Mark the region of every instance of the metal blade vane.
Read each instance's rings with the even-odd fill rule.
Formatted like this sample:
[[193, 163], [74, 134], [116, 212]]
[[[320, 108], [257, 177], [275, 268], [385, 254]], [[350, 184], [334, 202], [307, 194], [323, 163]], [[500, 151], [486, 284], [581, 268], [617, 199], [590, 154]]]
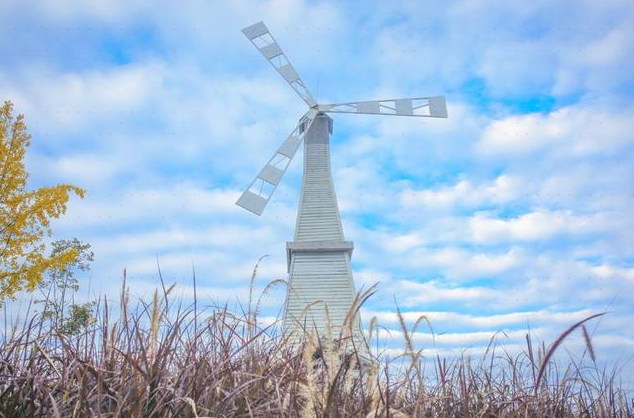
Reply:
[[318, 105], [318, 110], [322, 112], [335, 113], [347, 113], [370, 114], [388, 115], [447, 118], [446, 102], [444, 96], [438, 96], [436, 97], [409, 98], [401, 99], [394, 99], [371, 101], [354, 102], [335, 104]]
[[269, 61], [276, 70], [311, 108], [317, 104], [315, 100], [298, 74], [295, 70], [277, 42], [263, 22], [259, 22], [241, 30], [245, 35], [268, 61]]
[[299, 123], [291, 133], [281, 145], [244, 192], [237, 201], [236, 204], [257, 215], [261, 215], [266, 206], [281, 180], [284, 174], [303, 139], [305, 134], [317, 115], [317, 110], [311, 109], [303, 115]]

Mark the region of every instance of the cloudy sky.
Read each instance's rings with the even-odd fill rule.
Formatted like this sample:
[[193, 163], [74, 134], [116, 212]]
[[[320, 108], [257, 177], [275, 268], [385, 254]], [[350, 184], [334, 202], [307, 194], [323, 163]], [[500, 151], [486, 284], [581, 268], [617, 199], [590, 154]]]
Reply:
[[[395, 300], [410, 319], [428, 314], [438, 334], [434, 344], [424, 329], [414, 339], [432, 353], [455, 354], [466, 348], [477, 354], [496, 330], [506, 330], [508, 347], [522, 346], [526, 327], [548, 342], [569, 325], [589, 315], [607, 310], [611, 313], [592, 326], [598, 357], [634, 364], [634, 332], [624, 332], [634, 321], [634, 189], [632, 185], [634, 148], [634, 4], [622, 1], [512, 2], [498, 0], [363, 2], [286, 0], [258, 1], [92, 1], [48, 0], [33, 2], [6, 0], [0, 6], [0, 93], [26, 115], [33, 141], [27, 159], [31, 188], [68, 181], [89, 190], [85, 200], [74, 198], [65, 217], [54, 223], [55, 238], [76, 237], [91, 244], [96, 255], [92, 271], [82, 278], [83, 290], [114, 295], [126, 267], [134, 295], [142, 297], [158, 285], [157, 255], [164, 275], [187, 295], [191, 292], [192, 264], [196, 271], [200, 294], [208, 302], [244, 299], [252, 268], [260, 255], [271, 254], [261, 265], [259, 283], [286, 277], [285, 241], [292, 239], [301, 177], [301, 153], [295, 159], [263, 217], [255, 217], [233, 203], [306, 110], [304, 104], [249, 43], [239, 29], [263, 19], [320, 103], [416, 96], [446, 95], [449, 119], [424, 119], [335, 114], [332, 142], [333, 172], [346, 238], [355, 242], [353, 265], [357, 288], [379, 282], [379, 291], [362, 312], [366, 321], [375, 314], [386, 328], [396, 330]], [[267, 298], [265, 315], [275, 315], [282, 306], [283, 291]], [[579, 334], [570, 343], [571, 352], [582, 353]]]

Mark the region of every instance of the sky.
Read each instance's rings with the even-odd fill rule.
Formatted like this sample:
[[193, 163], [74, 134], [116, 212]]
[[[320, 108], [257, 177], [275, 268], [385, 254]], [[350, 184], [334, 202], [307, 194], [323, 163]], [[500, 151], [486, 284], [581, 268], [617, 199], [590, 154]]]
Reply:
[[[436, 336], [421, 328], [413, 340], [429, 355], [481, 354], [496, 330], [507, 334], [500, 342], [513, 351], [522, 348], [527, 329], [548, 344], [570, 325], [594, 313], [610, 312], [590, 326], [598, 358], [634, 368], [634, 189], [632, 182], [634, 167], [634, 3], [623, 1], [509, 1], [496, 0], [361, 2], [288, 0], [184, 1], [3, 1], [0, 5], [0, 93], [25, 115], [33, 141], [27, 155], [30, 188], [69, 182], [88, 190], [85, 199], [71, 198], [66, 215], [53, 223], [54, 238], [76, 237], [91, 244], [96, 257], [90, 272], [79, 276], [85, 298], [104, 293], [115, 299], [125, 267], [133, 297], [145, 298], [159, 286], [157, 260], [168, 283], [175, 282], [184, 298], [192, 295], [192, 268], [196, 273], [199, 298], [206, 303], [245, 300], [253, 267], [262, 254], [257, 282], [260, 289], [273, 279], [286, 278], [285, 242], [293, 238], [303, 161], [300, 150], [262, 217], [257, 217], [233, 204], [307, 109], [302, 101], [252, 46], [239, 30], [260, 20], [265, 22], [319, 103], [445, 95], [449, 119], [333, 115], [332, 170], [346, 238], [354, 242], [353, 267], [357, 289], [378, 283], [378, 292], [361, 310], [364, 323], [375, 315], [384, 327], [384, 345], [392, 351], [402, 343], [395, 314], [397, 303], [410, 324], [422, 314], [430, 319]], [[282, 307], [284, 292], [280, 289], [264, 297], [264, 317], [274, 317]], [[573, 356], [583, 355], [583, 338], [574, 334], [566, 346]]]

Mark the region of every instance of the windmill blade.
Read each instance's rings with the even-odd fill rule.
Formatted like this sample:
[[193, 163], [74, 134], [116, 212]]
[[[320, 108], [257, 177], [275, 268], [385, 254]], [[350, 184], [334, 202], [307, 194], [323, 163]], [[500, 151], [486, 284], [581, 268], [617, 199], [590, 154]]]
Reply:
[[311, 109], [303, 115], [298, 124], [251, 183], [236, 202], [237, 205], [257, 215], [261, 215], [266, 206], [277, 187], [310, 126], [314, 120], [317, 114], [317, 110]]
[[381, 100], [319, 105], [318, 110], [322, 112], [335, 113], [347, 113], [370, 114], [387, 115], [448, 118], [445, 97], [443, 96], [430, 97]]
[[286, 81], [310, 107], [314, 107], [317, 103], [284, 53], [263, 22], [259, 22], [241, 30], [245, 35]]

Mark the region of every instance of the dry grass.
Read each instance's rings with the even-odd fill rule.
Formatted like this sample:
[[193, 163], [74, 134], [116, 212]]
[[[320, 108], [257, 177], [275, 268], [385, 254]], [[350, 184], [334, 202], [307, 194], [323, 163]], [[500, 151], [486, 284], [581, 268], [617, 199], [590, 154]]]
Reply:
[[[0, 417], [375, 417], [634, 417], [634, 400], [619, 388], [615, 372], [607, 373], [594, 367], [595, 351], [585, 325], [593, 316], [571, 326], [549, 347], [534, 343], [527, 333], [525, 352], [513, 357], [497, 346], [495, 335], [482, 358], [430, 359], [413, 346], [411, 335], [419, 324], [429, 321], [422, 316], [410, 331], [398, 311], [405, 344], [404, 356], [392, 360], [381, 355], [370, 362], [345, 340], [326, 341], [309, 334], [302, 346], [288, 344], [270, 328], [258, 326], [252, 291], [247, 312], [237, 315], [223, 307], [201, 312], [196, 302], [187, 308], [170, 298], [171, 287], [154, 294], [153, 303], [131, 306], [125, 281], [115, 311], [104, 297], [97, 305], [97, 321], [84, 333], [69, 338], [46, 326], [38, 314], [32, 313], [19, 329], [15, 327], [3, 337], [0, 347]], [[571, 359], [566, 365], [552, 360], [553, 354], [565, 339], [578, 328], [582, 329], [592, 366], [578, 364]], [[378, 327], [373, 318], [370, 322], [370, 342]], [[357, 298], [365, 301], [371, 292]]]

